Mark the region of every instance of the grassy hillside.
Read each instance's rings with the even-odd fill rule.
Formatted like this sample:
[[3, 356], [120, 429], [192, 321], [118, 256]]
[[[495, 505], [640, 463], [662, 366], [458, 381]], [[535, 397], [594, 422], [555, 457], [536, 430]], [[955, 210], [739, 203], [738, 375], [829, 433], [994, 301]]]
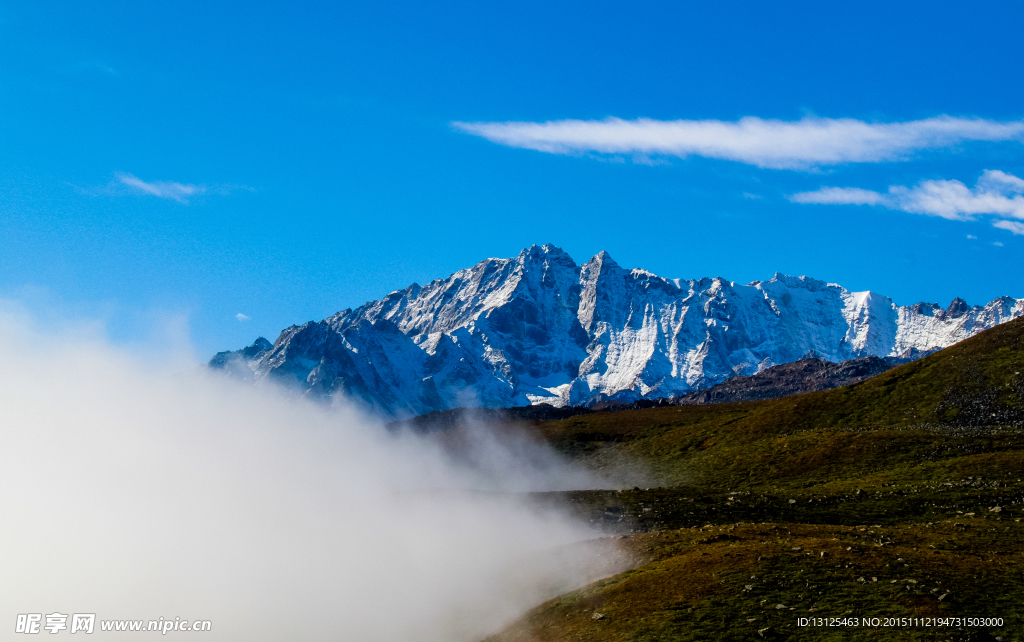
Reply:
[[849, 387], [767, 401], [594, 413], [538, 424], [540, 431], [559, 451], [599, 468], [623, 460], [643, 463], [657, 486], [687, 485], [733, 489], [772, 483], [779, 485], [843, 483], [870, 476], [877, 484], [909, 478], [927, 480], [939, 476], [1004, 475], [1018, 470], [1024, 412], [1024, 318], [987, 331], [943, 351]]
[[[968, 525], [949, 521], [926, 526], [852, 527], [782, 523], [711, 526], [634, 535], [627, 544], [648, 559], [644, 565], [545, 603], [486, 642], [551, 642], [569, 640], [650, 642], [696, 640], [1020, 640], [1024, 611], [1024, 539], [1020, 522], [974, 517]], [[887, 623], [886, 618], [941, 618], [942, 625], [900, 621]], [[958, 622], [946, 618], [1002, 618], [1002, 624]], [[799, 618], [838, 618], [817, 626], [802, 626]], [[864, 623], [862, 618], [880, 618], [878, 623]]]
[[[546, 494], [542, 500], [565, 503], [608, 533], [620, 533], [622, 545], [644, 558], [642, 566], [546, 603], [487, 642], [725, 640], [778, 639], [811, 640], [1021, 640], [1024, 623], [1024, 387], [1024, 318], [992, 329], [948, 349], [849, 387], [768, 401], [595, 413], [535, 424], [540, 433], [564, 455], [602, 471], [630, 461], [650, 488]], [[884, 626], [884, 618], [997, 617], [1004, 623], [942, 621], [951, 626]], [[881, 618], [880, 626], [801, 627], [797, 617]]]

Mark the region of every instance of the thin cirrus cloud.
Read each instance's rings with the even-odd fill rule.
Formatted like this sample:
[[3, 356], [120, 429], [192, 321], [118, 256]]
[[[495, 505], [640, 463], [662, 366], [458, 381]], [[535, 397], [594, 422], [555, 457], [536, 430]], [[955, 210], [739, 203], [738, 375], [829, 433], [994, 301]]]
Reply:
[[994, 227], [1006, 230], [1016, 235], [1024, 235], [1024, 223], [1006, 220], [998, 220], [992, 223]]
[[871, 205], [911, 213], [935, 216], [958, 221], [970, 221], [981, 215], [992, 215], [1006, 217], [994, 221], [992, 226], [1024, 236], [1024, 223], [1009, 219], [1024, 219], [1024, 179], [998, 170], [985, 170], [972, 189], [958, 180], [925, 180], [911, 187], [891, 185], [886, 193], [858, 188], [838, 187], [824, 187], [815, 191], [798, 193], [789, 197], [790, 201], [803, 204]]
[[643, 160], [652, 155], [684, 157], [697, 156], [741, 162], [765, 168], [806, 170], [821, 166], [906, 160], [919, 150], [944, 148], [968, 141], [1024, 141], [1024, 121], [1005, 121], [939, 116], [915, 121], [887, 123], [873, 123], [849, 118], [837, 119], [808, 117], [795, 121], [771, 120], [748, 116], [735, 122], [715, 120], [684, 120], [666, 121], [647, 119], [625, 120], [613, 117], [602, 120], [564, 120], [541, 122], [452, 122], [454, 129], [503, 145], [556, 154], [632, 154]]
[[189, 198], [203, 193], [207, 190], [205, 186], [165, 181], [145, 181], [131, 174], [125, 173], [117, 173], [116, 178], [122, 184], [139, 193], [150, 195], [165, 199], [174, 200], [180, 203], [187, 203]]

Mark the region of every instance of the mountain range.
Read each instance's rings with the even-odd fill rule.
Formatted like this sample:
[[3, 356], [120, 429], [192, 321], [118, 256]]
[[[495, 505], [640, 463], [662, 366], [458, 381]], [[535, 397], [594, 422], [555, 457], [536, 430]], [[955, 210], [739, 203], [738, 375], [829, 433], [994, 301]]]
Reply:
[[1024, 314], [1024, 300], [1003, 296], [981, 306], [970, 306], [959, 297], [944, 309], [932, 302], [899, 307], [889, 298], [870, 291], [852, 292], [836, 284], [778, 273], [773, 278], [742, 285], [722, 278], [666, 279], [644, 270], [622, 268], [604, 251], [580, 266], [564, 251], [552, 245], [534, 246], [509, 259], [489, 259], [423, 286], [415, 284], [354, 309], [343, 310], [325, 319], [285, 328], [273, 344], [262, 337], [245, 349], [217, 353], [209, 365], [250, 381], [278, 380], [316, 397], [347, 395], [388, 416], [403, 417], [463, 406], [503, 407], [547, 403], [557, 407], [678, 396], [811, 355], [833, 363], [870, 356], [909, 359], [949, 345]]

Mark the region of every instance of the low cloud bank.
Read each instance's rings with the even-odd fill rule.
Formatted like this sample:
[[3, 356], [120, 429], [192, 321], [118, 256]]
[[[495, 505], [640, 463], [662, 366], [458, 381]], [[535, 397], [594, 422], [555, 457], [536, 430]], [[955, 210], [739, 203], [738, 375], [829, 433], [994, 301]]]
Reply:
[[666, 121], [647, 119], [562, 120], [542, 122], [452, 122], [454, 129], [503, 145], [557, 154], [633, 154], [646, 163], [651, 155], [686, 157], [695, 156], [736, 161], [766, 168], [799, 170], [831, 165], [906, 160], [919, 150], [944, 148], [968, 141], [1024, 141], [1024, 121], [1006, 121], [941, 116], [922, 120], [888, 123], [872, 123], [849, 118], [839, 119], [808, 117], [795, 122], [747, 117], [735, 122], [715, 120], [682, 120]]
[[583, 471], [569, 469], [542, 446], [476, 435], [469, 464], [427, 439], [391, 434], [350, 408], [322, 408], [268, 388], [252, 388], [189, 366], [176, 372], [149, 366], [98, 341], [37, 335], [22, 321], [0, 315], [0, 573], [0, 624], [12, 632], [18, 613], [96, 613], [96, 638], [124, 638], [125, 634], [100, 632], [100, 620], [210, 619], [212, 632], [166, 634], [215, 640], [329, 640], [454, 642], [476, 640], [538, 602], [622, 567], [609, 541], [585, 546], [596, 534], [563, 514], [524, 503], [505, 491], [597, 484]]

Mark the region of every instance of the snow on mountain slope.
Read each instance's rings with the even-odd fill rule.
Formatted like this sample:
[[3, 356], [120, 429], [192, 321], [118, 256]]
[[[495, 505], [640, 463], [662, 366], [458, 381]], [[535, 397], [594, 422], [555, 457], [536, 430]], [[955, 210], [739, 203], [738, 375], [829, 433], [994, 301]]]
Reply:
[[956, 298], [945, 311], [933, 303], [898, 307], [887, 297], [871, 292], [851, 292], [835, 284], [777, 273], [771, 280], [741, 285], [720, 278], [693, 280], [665, 279], [643, 270], [622, 268], [604, 251], [579, 266], [557, 246], [545, 245], [524, 249], [516, 259], [491, 259], [421, 287], [415, 284], [353, 310], [344, 310], [324, 320], [286, 328], [271, 347], [264, 339], [240, 351], [219, 353], [209, 364], [247, 378], [280, 380], [320, 397], [346, 393], [389, 415], [406, 416], [460, 406], [510, 406], [544, 402], [556, 405], [672, 396], [799, 359], [811, 351], [824, 359], [836, 362], [869, 355], [913, 357], [918, 352], [944, 347], [1024, 313], [1024, 299], [1001, 298], [975, 308]]

